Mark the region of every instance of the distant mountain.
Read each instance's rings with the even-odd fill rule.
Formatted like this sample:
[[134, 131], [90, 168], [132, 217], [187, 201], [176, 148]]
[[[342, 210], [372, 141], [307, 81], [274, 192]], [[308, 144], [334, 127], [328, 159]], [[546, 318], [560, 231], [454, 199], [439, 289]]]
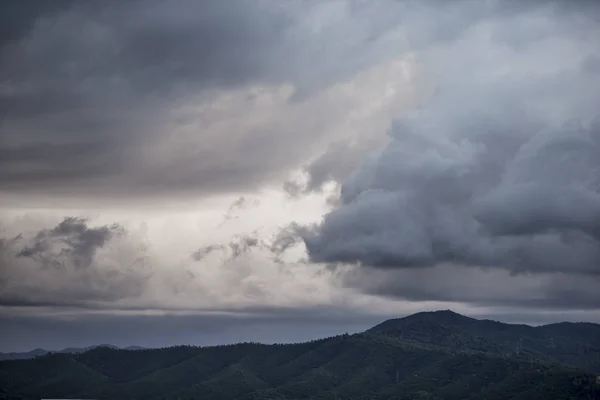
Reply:
[[[449, 311], [416, 314], [408, 317], [386, 321], [363, 333], [339, 336], [297, 344], [264, 345], [253, 343], [208, 347], [177, 346], [168, 348], [131, 351], [100, 347], [81, 353], [54, 353], [29, 360], [0, 361], [0, 399], [70, 398], [121, 399], [206, 399], [225, 400], [308, 399], [493, 400], [600, 399], [600, 387], [596, 375], [574, 365], [587, 364], [580, 354], [562, 353], [556, 350], [566, 338], [572, 343], [579, 343], [592, 354], [598, 339], [595, 333], [599, 326], [592, 324], [556, 324], [537, 328], [469, 318]], [[554, 338], [555, 345], [545, 345], [547, 334]]]
[[[49, 354], [50, 353], [66, 353], [77, 354], [81, 353], [100, 347], [104, 347], [114, 349], [119, 349], [119, 347], [113, 345], [107, 344], [99, 344], [101, 345], [90, 346], [82, 348], [69, 347], [58, 351], [45, 350], [40, 348], [27, 352], [20, 352], [0, 353], [0, 361], [7, 360], [18, 360], [29, 359]], [[145, 348], [138, 346], [130, 346], [122, 349], [125, 350], [142, 350]]]
[[35, 357], [44, 355], [49, 352], [45, 349], [38, 348], [28, 352], [18, 352], [4, 353], [0, 353], [0, 360], [14, 360], [34, 358]]
[[58, 351], [58, 353], [67, 353], [76, 354], [85, 352], [93, 349], [102, 347], [114, 349], [119, 349], [119, 347], [113, 345], [107, 344], [101, 344], [99, 345], [90, 346], [83, 348], [77, 348], [71, 347]]

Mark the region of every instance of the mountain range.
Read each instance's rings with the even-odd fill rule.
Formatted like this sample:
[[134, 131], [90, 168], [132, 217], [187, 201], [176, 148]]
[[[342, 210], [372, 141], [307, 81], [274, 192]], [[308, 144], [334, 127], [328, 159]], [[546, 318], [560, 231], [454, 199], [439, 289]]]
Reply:
[[130, 346], [122, 348], [113, 345], [107, 344], [101, 344], [97, 345], [79, 348], [75, 347], [71, 347], [67, 348], [57, 351], [48, 350], [40, 348], [35, 349], [27, 352], [8, 352], [4, 353], [0, 352], [0, 361], [7, 360], [16, 360], [29, 359], [45, 355], [52, 353], [69, 353], [76, 354], [85, 352], [99, 347], [103, 347], [115, 349], [132, 350], [141, 350], [145, 347], [135, 346]]
[[252, 343], [206, 347], [182, 346], [131, 351], [102, 345], [83, 352], [50, 353], [29, 359], [0, 361], [0, 399], [78, 398], [113, 399], [229, 399], [255, 400], [276, 399], [385, 399], [473, 400], [600, 399], [600, 325], [588, 323], [561, 323], [535, 327], [474, 319], [449, 311], [434, 311], [386, 321], [362, 333], [337, 336], [303, 343], [267, 345]]

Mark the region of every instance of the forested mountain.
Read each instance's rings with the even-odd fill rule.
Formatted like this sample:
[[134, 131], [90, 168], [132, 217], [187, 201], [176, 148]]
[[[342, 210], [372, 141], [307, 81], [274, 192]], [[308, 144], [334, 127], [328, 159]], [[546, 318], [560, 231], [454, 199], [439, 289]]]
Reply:
[[[591, 364], [580, 354], [555, 349], [575, 349], [576, 345], [563, 343], [562, 337], [570, 343], [579, 343], [590, 354], [596, 355], [599, 325], [559, 324], [536, 328], [470, 319], [452, 312], [419, 313], [403, 319], [387, 321], [363, 333], [339, 336], [300, 344], [270, 345], [251, 343], [201, 348], [186, 346], [147, 350], [123, 350], [101, 347], [79, 354], [49, 354], [32, 359], [0, 362], [0, 398], [189, 399], [462, 399], [501, 400], [508, 399], [600, 399], [600, 388], [593, 370], [584, 367]], [[546, 345], [547, 335], [554, 335], [554, 344]]]
[[495, 321], [474, 319], [447, 310], [419, 313], [403, 318], [388, 320], [368, 330], [369, 333], [396, 337], [408, 342], [413, 342], [456, 350], [469, 350], [480, 351], [507, 356], [519, 355], [525, 358], [543, 359], [568, 364], [600, 374], [600, 325], [591, 323], [558, 323], [534, 327], [526, 325], [507, 324]]

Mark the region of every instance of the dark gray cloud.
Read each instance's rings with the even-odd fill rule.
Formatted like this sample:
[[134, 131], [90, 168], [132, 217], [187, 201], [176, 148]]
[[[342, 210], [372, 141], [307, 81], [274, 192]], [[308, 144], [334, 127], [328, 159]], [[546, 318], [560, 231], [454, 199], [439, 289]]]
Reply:
[[[88, 2], [75, 0], [53, 1], [28, 0], [8, 3], [3, 14], [0, 56], [0, 183], [4, 193], [42, 193], [61, 196], [114, 197], [161, 195], [183, 192], [236, 192], [255, 189], [262, 184], [285, 180], [290, 170], [301, 167], [327, 147], [326, 127], [314, 128], [332, 112], [326, 109], [305, 112], [312, 117], [254, 126], [256, 104], [272, 100], [271, 94], [262, 96], [263, 90], [274, 90], [283, 105], [302, 105], [320, 91], [378, 63], [433, 46], [442, 46], [457, 40], [479, 21], [521, 13], [535, 6], [513, 5], [508, 8], [504, 2], [381, 2], [280, 2], [268, 0], [236, 0], [233, 4], [218, 2], [139, 0]], [[319, 189], [326, 180], [344, 180], [362, 155], [363, 146], [335, 145], [306, 168], [311, 179], [304, 191]], [[252, 116], [221, 131], [211, 132], [224, 120], [231, 121], [245, 112]], [[268, 85], [290, 85], [292, 92], [284, 95]], [[232, 95], [239, 103], [229, 104]]]
[[52, 264], [60, 263], [55, 259], [46, 259], [47, 253], [51, 250], [53, 243], [57, 241], [66, 246], [60, 249], [60, 255], [68, 259], [77, 268], [85, 268], [90, 266], [97, 249], [103, 247], [114, 235], [123, 234], [124, 232], [123, 228], [116, 224], [109, 226], [104, 226], [97, 228], [89, 228], [85, 219], [73, 217], [67, 217], [52, 229], [39, 231], [32, 240], [22, 250], [17, 253], [17, 257], [22, 257], [41, 258], [45, 263]]
[[[506, 47], [516, 51], [525, 51], [550, 38], [560, 38], [565, 32], [589, 43], [590, 26], [600, 20], [600, 10], [594, 2], [572, 2], [557, 0], [544, 2], [534, 1], [524, 3], [500, 1], [480, 2], [465, 1], [443, 2], [434, 1], [424, 2], [402, 1], [385, 5], [386, 11], [355, 4], [356, 9], [369, 14], [375, 12], [388, 12], [386, 16], [376, 15], [381, 22], [381, 32], [372, 34], [371, 39], [387, 35], [397, 35], [393, 45], [405, 52], [426, 52], [432, 49], [449, 48], [464, 40], [483, 24], [497, 24], [490, 33], [490, 42], [484, 51]], [[363, 143], [354, 143], [347, 137], [338, 142], [332, 142], [326, 150], [303, 167], [307, 179], [296, 181], [292, 180], [284, 182], [283, 189], [292, 196], [300, 196], [313, 191], [321, 191], [326, 182], [343, 182], [360, 164], [366, 153], [383, 145], [374, 135]], [[591, 54], [583, 61], [582, 68], [588, 72], [596, 71], [598, 54]], [[430, 60], [452, 70], [454, 61], [447, 64], [447, 60]], [[464, 77], [453, 77], [457, 88]], [[433, 66], [426, 62], [421, 66], [428, 70]], [[463, 54], [451, 53], [458, 61]], [[482, 49], [471, 49], [478, 52]]]
[[[13, 40], [1, 49], [13, 58], [4, 60], [2, 64], [5, 80], [10, 81], [14, 90], [4, 100], [14, 105], [7, 116], [12, 116], [20, 110], [28, 116], [59, 111], [62, 103], [67, 106], [77, 105], [78, 94], [85, 98], [110, 94], [104, 84], [126, 85], [118, 95], [142, 93], [148, 95], [166, 92], [177, 92], [181, 84], [192, 85], [198, 90], [208, 86], [235, 85], [255, 78], [265, 73], [266, 50], [272, 47], [281, 31], [290, 21], [275, 8], [261, 7], [256, 3], [242, 0], [236, 2], [236, 11], [219, 3], [200, 3], [184, 0], [169, 4], [158, 1], [143, 3], [136, 0], [97, 2], [69, 1], [51, 2], [35, 1], [12, 7], [20, 9], [12, 19], [13, 30], [6, 35]], [[45, 95], [62, 101], [45, 102], [38, 100]], [[78, 35], [72, 35], [73, 30], [78, 30]], [[97, 45], [93, 50], [88, 45]], [[89, 89], [99, 90], [90, 93]], [[5, 29], [11, 29], [10, 23]]]
[[339, 274], [343, 282], [347, 287], [358, 289], [370, 294], [415, 302], [448, 302], [470, 304], [480, 307], [495, 307], [518, 308], [522, 310], [582, 310], [593, 312], [600, 310], [600, 295], [597, 290], [600, 285], [600, 277], [576, 275], [567, 273], [519, 275], [511, 274], [507, 271], [491, 268], [470, 268], [462, 266], [446, 264], [429, 268], [385, 270], [371, 270], [359, 268]]
[[[117, 196], [160, 194], [171, 191], [220, 192], [255, 188], [260, 184], [277, 178], [283, 179], [289, 170], [298, 166], [309, 156], [313, 146], [309, 137], [300, 138], [297, 130], [240, 123], [221, 133], [206, 132], [229, 112], [233, 115], [251, 107], [261, 95], [261, 90], [252, 95], [250, 88], [288, 84], [310, 95], [366, 66], [398, 54], [365, 54], [370, 33], [392, 28], [393, 24], [376, 25], [364, 20], [351, 4], [318, 5], [239, 0], [231, 4], [182, 0], [167, 3], [156, 0], [142, 2], [135, 0], [101, 2], [67, 1], [47, 2], [31, 1], [11, 2], [3, 16], [3, 41], [0, 45], [0, 176], [3, 191], [19, 193], [39, 192], [64, 195]], [[212, 105], [235, 92], [240, 104], [219, 111]], [[360, 23], [351, 41], [337, 41], [354, 19]], [[331, 11], [347, 15], [349, 23], [332, 18]], [[333, 21], [331, 28], [320, 31], [317, 24], [329, 25]], [[182, 128], [195, 131], [181, 136]], [[181, 111], [188, 106], [196, 111]], [[340, 64], [340, 57], [349, 60]]]
[[[531, 272], [600, 275], [600, 118], [596, 107], [600, 77], [581, 68], [581, 62], [598, 52], [590, 38], [599, 31], [595, 19], [584, 14], [585, 8], [563, 17], [551, 6], [483, 24], [460, 41], [443, 49], [433, 49], [423, 58], [432, 63], [428, 66], [437, 86], [437, 94], [418, 110], [398, 118], [390, 130], [391, 143], [380, 152], [367, 158], [362, 167], [342, 185], [341, 205], [325, 216], [318, 229], [303, 236], [311, 261], [357, 263], [365, 267], [394, 268], [430, 267], [446, 263], [501, 268], [517, 273]], [[497, 33], [506, 32], [516, 21], [539, 19], [537, 27], [522, 28], [532, 34], [512, 39], [527, 47], [497, 48]]]
[[63, 10], [78, 0], [60, 0], [49, 2], [42, 0], [23, 0], [21, 1], [12, 1], [3, 3], [2, 14], [0, 17], [0, 45], [21, 39], [24, 36], [32, 29], [39, 18], [54, 14]]
[[33, 1], [11, 2], [3, 16], [4, 41], [0, 45], [0, 123], [2, 127], [0, 154], [0, 181], [3, 187], [24, 190], [61, 186], [62, 190], [80, 192], [90, 185], [105, 183], [110, 177], [119, 187], [119, 174], [124, 174], [140, 186], [159, 186], [168, 182], [153, 183], [149, 177], [138, 176], [136, 155], [140, 146], [170, 133], [174, 126], [166, 121], [170, 112], [183, 99], [193, 94], [243, 85], [249, 82], [264, 82], [280, 79], [270, 73], [273, 53], [283, 28], [289, 24], [288, 17], [274, 7], [262, 7], [254, 2], [238, 1], [233, 7], [219, 3], [182, 0], [168, 4], [160, 1], [86, 2], [72, 0], [53, 2]]
[[[14, 237], [2, 239], [0, 243], [0, 261], [2, 265], [2, 277], [0, 281], [0, 306], [83, 306], [89, 302], [116, 301], [123, 298], [139, 296], [144, 289], [146, 281], [152, 272], [144, 266], [144, 246], [128, 246], [129, 235], [127, 231], [117, 224], [94, 227], [89, 226], [86, 219], [75, 217], [67, 217], [53, 228], [40, 230], [36, 233], [24, 233]], [[98, 253], [116, 244], [117, 251], [106, 260], [106, 256]]]
[[[575, 131], [567, 126], [559, 127], [555, 133], [539, 133], [530, 138], [522, 137], [517, 145], [508, 143], [511, 138], [498, 136], [504, 148], [515, 149], [514, 153], [502, 154], [503, 150], [474, 137], [453, 149], [440, 146], [436, 149], [438, 159], [428, 159], [427, 152], [434, 152], [434, 144], [427, 142], [423, 148], [422, 138], [402, 129], [409, 129], [397, 125], [396, 140], [372, 165], [366, 165], [355, 178], [342, 188], [342, 205], [326, 216], [316, 233], [305, 237], [307, 248], [314, 262], [359, 262], [368, 266], [391, 267], [430, 266], [445, 262], [501, 267], [517, 271], [556, 271], [598, 275], [600, 262], [600, 195], [599, 191], [600, 125], [597, 120]], [[487, 126], [498, 126], [498, 121], [489, 121], [474, 133], [483, 136], [514, 132], [528, 125], [509, 127], [504, 131], [490, 133]], [[407, 151], [418, 153], [409, 160]], [[521, 122], [509, 116], [511, 122]], [[423, 154], [411, 146], [423, 149]], [[508, 117], [500, 113], [502, 120]]]
[[225, 245], [215, 244], [204, 246], [192, 253], [192, 258], [196, 261], [201, 261], [209, 255], [217, 251], [222, 252], [226, 257], [223, 264], [226, 264], [237, 259], [249, 251], [254, 248], [264, 248], [265, 244], [260, 240], [255, 232], [248, 234], [234, 235], [229, 243]]

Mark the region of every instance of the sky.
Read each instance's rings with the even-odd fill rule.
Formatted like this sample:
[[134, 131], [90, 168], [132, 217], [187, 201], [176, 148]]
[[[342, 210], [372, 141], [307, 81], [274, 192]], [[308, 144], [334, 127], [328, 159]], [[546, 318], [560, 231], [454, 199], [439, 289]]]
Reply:
[[572, 321], [600, 322], [600, 50], [600, 5], [595, 1], [407, 0], [292, 0], [170, 1], [152, 0], [10, 0], [2, 3], [0, 26], [0, 351], [24, 351], [39, 347], [50, 349], [106, 343], [122, 346], [208, 345], [243, 341], [292, 342], [363, 330], [385, 319], [427, 310], [450, 309], [473, 317], [532, 324]]

